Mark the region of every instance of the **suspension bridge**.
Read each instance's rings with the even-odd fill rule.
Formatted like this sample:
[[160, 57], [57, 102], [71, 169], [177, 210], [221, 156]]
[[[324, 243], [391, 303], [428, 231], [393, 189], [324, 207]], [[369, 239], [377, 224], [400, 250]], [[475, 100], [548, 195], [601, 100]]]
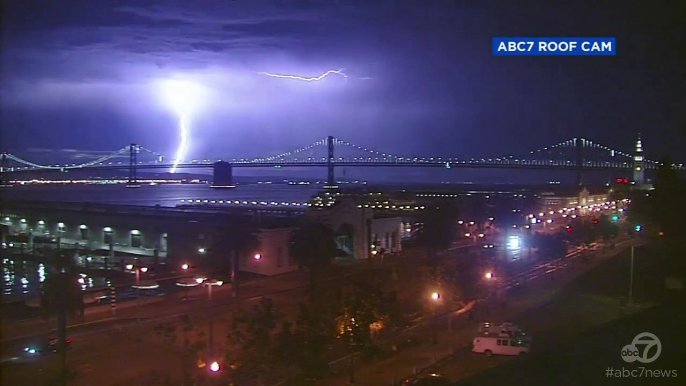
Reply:
[[[0, 170], [5, 178], [12, 173], [39, 171], [100, 170], [128, 169], [129, 185], [136, 186], [138, 170], [157, 169], [184, 169], [213, 168], [213, 187], [233, 187], [232, 174], [233, 168], [260, 167], [264, 168], [305, 167], [327, 167], [327, 187], [336, 187], [335, 167], [440, 167], [449, 169], [456, 168], [498, 168], [544, 170], [569, 170], [577, 173], [577, 180], [580, 184], [583, 171], [633, 171], [636, 183], [643, 183], [645, 171], [657, 169], [662, 163], [644, 158], [640, 137], [632, 154], [611, 148], [584, 138], [574, 138], [520, 155], [508, 155], [494, 158], [466, 159], [455, 157], [402, 156], [357, 145], [339, 138], [329, 136], [303, 147], [268, 157], [212, 160], [208, 159], [171, 162], [164, 155], [136, 144], [131, 144], [111, 153], [85, 163], [59, 164], [44, 165], [29, 161], [5, 151], [0, 158]], [[686, 170], [683, 164], [674, 164], [670, 166], [681, 171]], [[316, 154], [320, 148], [324, 154]]]

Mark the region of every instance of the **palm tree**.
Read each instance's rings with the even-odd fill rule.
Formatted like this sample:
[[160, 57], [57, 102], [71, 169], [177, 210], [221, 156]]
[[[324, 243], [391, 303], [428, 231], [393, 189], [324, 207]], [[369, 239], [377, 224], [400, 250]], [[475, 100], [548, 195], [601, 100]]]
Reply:
[[337, 246], [335, 232], [326, 224], [308, 219], [301, 223], [299, 227], [293, 231], [290, 240], [289, 253], [298, 264], [301, 269], [307, 269], [309, 272], [309, 279], [310, 301], [312, 301], [316, 293], [317, 279], [322, 269], [330, 264], [333, 259], [342, 253]]

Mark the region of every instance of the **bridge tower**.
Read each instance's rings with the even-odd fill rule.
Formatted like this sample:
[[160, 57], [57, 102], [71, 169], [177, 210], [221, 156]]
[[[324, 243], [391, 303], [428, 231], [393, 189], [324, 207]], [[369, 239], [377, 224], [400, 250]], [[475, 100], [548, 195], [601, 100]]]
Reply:
[[338, 187], [336, 184], [334, 172], [334, 164], [335, 160], [334, 155], [334, 136], [328, 136], [327, 139], [328, 156], [327, 159], [327, 182], [324, 188], [327, 189], [337, 189]]
[[0, 186], [8, 185], [8, 178], [9, 164], [9, 160], [7, 156], [7, 151], [3, 151], [1, 155], [0, 156]]
[[583, 180], [582, 176], [583, 168], [584, 163], [583, 150], [585, 143], [585, 138], [574, 138], [576, 159], [575, 165], [576, 167], [576, 183], [577, 187], [581, 187], [583, 184]]
[[641, 185], [645, 184], [645, 170], [643, 150], [641, 138], [640, 133], [636, 143], [636, 148], [634, 158], [634, 176], [633, 178], [636, 185]]
[[139, 146], [134, 143], [131, 143], [129, 149], [130, 147], [129, 158], [129, 178], [126, 187], [129, 188], [135, 188], [140, 187], [137, 180], [137, 155], [139, 151]]
[[213, 181], [211, 187], [214, 188], [234, 188], [235, 186], [232, 181], [232, 166], [230, 163], [223, 161], [218, 161], [213, 164]]

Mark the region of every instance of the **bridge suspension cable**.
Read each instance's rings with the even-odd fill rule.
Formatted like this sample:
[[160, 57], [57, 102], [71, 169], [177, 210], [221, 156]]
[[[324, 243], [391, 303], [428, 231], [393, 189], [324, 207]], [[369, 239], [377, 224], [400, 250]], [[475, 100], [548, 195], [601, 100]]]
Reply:
[[257, 158], [247, 161], [253, 163], [268, 162], [273, 161], [289, 156], [293, 155], [298, 154], [311, 149], [318, 146], [323, 146], [327, 145], [327, 138], [326, 138], [316, 141], [309, 145], [290, 151], [286, 152], [276, 155], [268, 157], [261, 158]]
[[41, 169], [72, 169], [81, 168], [85, 167], [92, 166], [105, 161], [125, 154], [129, 151], [130, 147], [131, 146], [127, 146], [117, 151], [104, 156], [92, 161], [86, 163], [75, 165], [56, 166], [44, 165], [37, 164], [23, 159], [15, 156], [11, 154], [7, 154], [7, 158], [11, 159], [19, 163], [36, 168]]

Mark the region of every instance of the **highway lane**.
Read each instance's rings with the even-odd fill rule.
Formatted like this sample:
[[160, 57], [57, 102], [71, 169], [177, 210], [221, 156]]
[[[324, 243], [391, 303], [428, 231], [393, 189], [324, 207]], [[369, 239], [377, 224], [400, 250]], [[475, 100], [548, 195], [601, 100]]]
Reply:
[[[494, 320], [512, 320], [533, 335], [532, 350], [536, 351], [558, 346], [584, 332], [611, 321], [625, 316], [627, 312], [636, 312], [640, 307], [629, 310], [623, 309], [618, 301], [610, 302], [601, 297], [588, 297], [592, 290], [583, 283], [564, 292], [561, 296], [552, 298], [552, 302], [544, 301], [542, 305], [520, 314], [513, 312], [494, 312]], [[471, 352], [471, 340], [474, 335], [473, 333], [455, 342], [458, 347], [454, 356], [446, 364], [434, 370], [456, 381], [464, 379], [509, 361], [518, 359], [514, 357], [498, 356], [489, 357]], [[549, 291], [557, 284], [546, 280], [536, 280], [530, 289], [531, 292]], [[597, 266], [610, 281], [612, 275], [624, 275], [626, 272], [617, 272], [613, 264], [611, 267], [603, 266], [604, 258]], [[581, 266], [576, 268], [569, 267], [568, 272], [560, 274], [574, 276], [586, 270]], [[626, 243], [622, 252], [617, 256], [626, 256]], [[556, 279], [563, 278], [557, 275]]]

